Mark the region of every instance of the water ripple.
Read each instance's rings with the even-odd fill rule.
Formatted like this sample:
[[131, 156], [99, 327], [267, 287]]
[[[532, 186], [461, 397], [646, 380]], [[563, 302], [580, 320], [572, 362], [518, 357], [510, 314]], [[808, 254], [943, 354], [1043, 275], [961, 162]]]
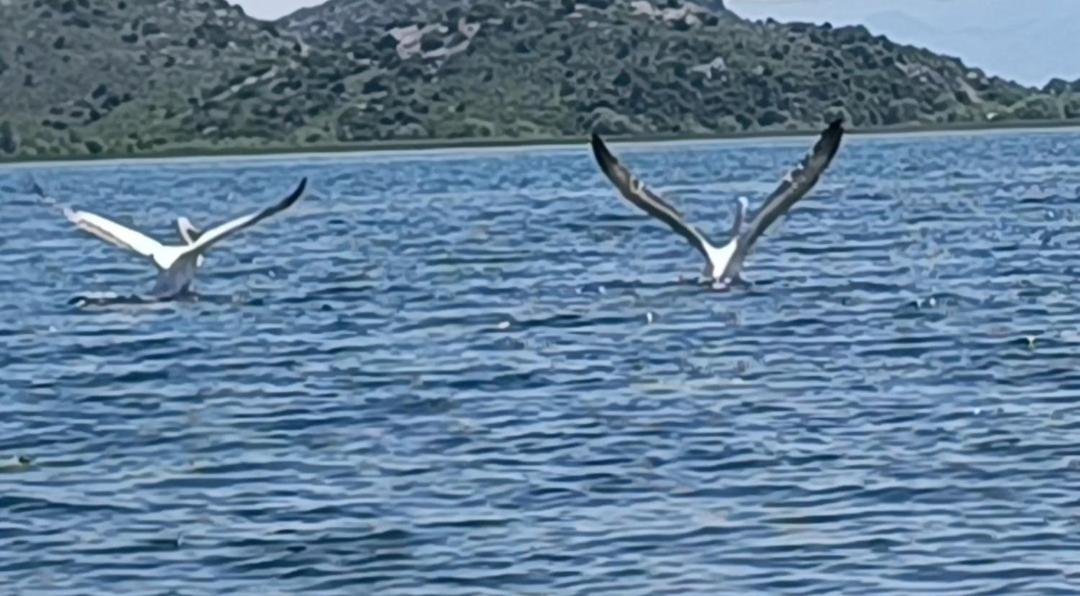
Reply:
[[[13, 593], [252, 593], [494, 594], [820, 593], [1077, 593], [1080, 493], [1070, 480], [1080, 468], [1076, 257], [1079, 134], [1012, 133], [850, 139], [813, 195], [767, 236], [750, 261], [748, 286], [716, 293], [692, 281], [702, 265], [689, 246], [623, 203], [598, 173], [585, 147], [528, 150], [49, 166], [34, 168], [56, 196], [169, 239], [179, 214], [205, 226], [275, 197], [305, 174], [312, 192], [295, 210], [213, 250], [197, 282], [198, 299], [160, 305], [129, 299], [150, 287], [153, 272], [134, 257], [82, 235], [52, 210], [19, 193], [21, 171], [0, 170], [0, 191], [23, 244], [5, 240], [0, 258], [0, 404], [0, 584]], [[706, 230], [726, 230], [735, 195], [761, 196], [805, 147], [805, 140], [623, 146], [624, 159]]]

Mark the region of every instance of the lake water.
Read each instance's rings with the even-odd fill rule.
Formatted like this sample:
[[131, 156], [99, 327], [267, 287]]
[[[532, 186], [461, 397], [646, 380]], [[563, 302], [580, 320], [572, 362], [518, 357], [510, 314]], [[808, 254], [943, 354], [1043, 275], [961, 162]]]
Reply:
[[[6, 229], [0, 240], [0, 593], [631, 594], [1078, 593], [1080, 577], [1080, 132], [1010, 133], [848, 138], [820, 185], [759, 244], [745, 271], [752, 286], [719, 293], [696, 284], [701, 258], [682, 240], [620, 199], [598, 171], [586, 146], [567, 148], [36, 166], [31, 170], [57, 199], [171, 239], [179, 214], [206, 226], [277, 200], [308, 175], [310, 194], [292, 210], [214, 248], [197, 279], [198, 301], [153, 304], [81, 301], [79, 297], [146, 292], [154, 280], [149, 264], [76, 230], [57, 211], [16, 190], [25, 167], [0, 170]], [[716, 238], [727, 232], [736, 195], [749, 195], [753, 209], [812, 140], [785, 140], [613, 146], [627, 164]]]

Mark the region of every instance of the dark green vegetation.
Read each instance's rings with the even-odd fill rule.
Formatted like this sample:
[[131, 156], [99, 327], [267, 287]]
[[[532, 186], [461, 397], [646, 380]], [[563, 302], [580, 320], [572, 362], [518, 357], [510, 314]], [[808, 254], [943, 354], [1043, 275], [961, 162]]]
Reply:
[[814, 129], [838, 113], [856, 128], [901, 127], [1080, 119], [1080, 83], [1053, 81], [1041, 90], [1027, 88], [964, 66], [960, 61], [877, 37], [862, 28], [749, 22], [724, 9], [720, 0], [335, 0], [270, 24], [252, 19], [222, 0], [0, 0], [0, 157], [50, 157], [104, 154], [119, 155], [193, 151], [242, 151], [335, 146], [391, 141], [581, 137], [593, 129], [610, 134], [689, 135]]

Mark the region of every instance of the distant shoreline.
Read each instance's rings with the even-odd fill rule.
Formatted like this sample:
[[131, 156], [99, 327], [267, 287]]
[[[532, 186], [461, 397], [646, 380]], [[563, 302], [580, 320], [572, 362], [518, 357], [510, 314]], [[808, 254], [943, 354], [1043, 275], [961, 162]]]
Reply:
[[[94, 162], [214, 158], [271, 158], [289, 156], [328, 156], [351, 153], [398, 153], [422, 151], [572, 146], [588, 144], [588, 136], [574, 137], [502, 138], [434, 139], [398, 140], [343, 144], [279, 147], [244, 148], [240, 147], [216, 147], [180, 148], [136, 154], [118, 153], [103, 153], [95, 155], [42, 156], [8, 158], [0, 159], [0, 167], [23, 165]], [[964, 132], [1042, 130], [1080, 128], [1080, 120], [1021, 121], [918, 125], [849, 129], [851, 135], [883, 136]], [[655, 143], [688, 141], [707, 142], [712, 141], [802, 137], [817, 134], [818, 129], [797, 129], [708, 134], [683, 134], [605, 135], [606, 139], [618, 143]]]

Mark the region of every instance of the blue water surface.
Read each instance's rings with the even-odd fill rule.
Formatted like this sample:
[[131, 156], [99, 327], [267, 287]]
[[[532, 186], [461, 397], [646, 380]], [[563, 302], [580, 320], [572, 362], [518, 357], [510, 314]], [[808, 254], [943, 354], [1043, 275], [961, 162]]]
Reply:
[[[587, 146], [219, 160], [151, 161], [10, 167], [0, 170], [4, 225], [0, 246], [0, 593], [293, 594], [870, 594], [1079, 593], [1080, 573], [1080, 132], [1061, 131], [873, 137], [850, 136], [819, 186], [761, 241], [745, 272], [752, 285], [721, 293], [695, 283], [703, 261], [682, 239], [623, 201], [598, 172]], [[802, 139], [612, 146], [624, 162], [717, 240], [729, 229], [735, 196], [748, 195], [754, 208], [812, 141]], [[197, 279], [195, 300], [149, 304], [107, 298], [149, 291], [155, 274], [149, 263], [75, 229], [60, 212], [20, 189], [29, 172], [62, 204], [94, 211], [172, 242], [178, 215], [205, 227], [276, 201], [307, 175], [310, 192], [295, 208], [213, 248]]]

